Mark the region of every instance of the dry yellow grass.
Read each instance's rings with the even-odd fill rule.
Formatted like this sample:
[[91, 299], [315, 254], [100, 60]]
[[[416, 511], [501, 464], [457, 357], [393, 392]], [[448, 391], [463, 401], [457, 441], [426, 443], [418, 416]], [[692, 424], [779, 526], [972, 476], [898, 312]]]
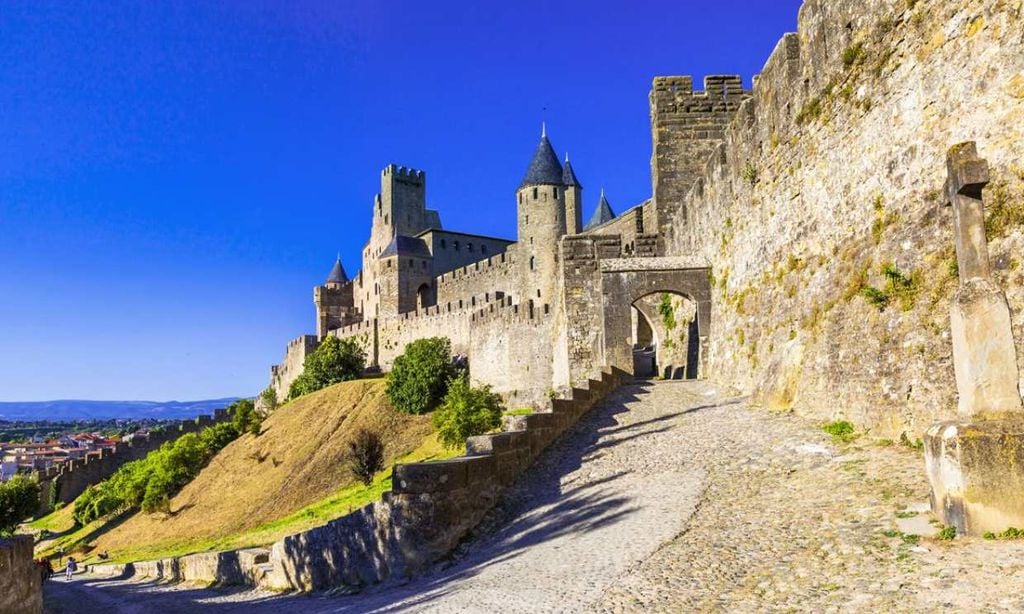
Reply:
[[109, 551], [113, 554], [138, 549], [142, 544], [152, 549], [164, 544], [176, 550], [182, 545], [245, 532], [283, 517], [323, 499], [354, 482], [343, 462], [347, 442], [359, 428], [367, 428], [379, 432], [386, 443], [385, 462], [389, 466], [396, 458], [416, 450], [432, 432], [429, 416], [409, 416], [395, 411], [386, 400], [383, 379], [342, 383], [314, 393], [283, 406], [265, 420], [260, 436], [244, 435], [224, 448], [197, 477], [172, 499], [170, 515], [149, 515], [138, 513], [96, 537], [88, 550], [95, 552]]

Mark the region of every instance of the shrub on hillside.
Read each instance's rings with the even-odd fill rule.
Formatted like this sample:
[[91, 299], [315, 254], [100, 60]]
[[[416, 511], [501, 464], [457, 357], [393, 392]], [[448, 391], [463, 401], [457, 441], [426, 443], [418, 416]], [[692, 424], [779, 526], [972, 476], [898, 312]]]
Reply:
[[452, 364], [450, 341], [446, 338], [436, 337], [417, 340], [409, 344], [402, 355], [396, 358], [392, 369], [387, 378], [386, 393], [393, 406], [400, 411], [411, 414], [422, 414], [433, 410], [443, 399], [454, 372]]
[[19, 524], [34, 514], [38, 510], [40, 499], [40, 487], [36, 481], [24, 475], [16, 475], [7, 482], [0, 484], [0, 536], [5, 536], [13, 534]]
[[262, 418], [255, 409], [255, 405], [253, 401], [249, 399], [243, 399], [232, 403], [232, 424], [239, 434], [248, 432], [258, 436], [262, 422]]
[[279, 402], [276, 391], [272, 386], [261, 392], [260, 397], [267, 412], [267, 413], [271, 413], [277, 409]]
[[288, 396], [290, 400], [340, 382], [357, 379], [362, 373], [365, 367], [365, 354], [353, 338], [341, 339], [331, 336], [325, 339], [316, 350], [305, 359], [303, 372], [290, 386]]
[[251, 429], [253, 415], [257, 429], [259, 416], [254, 413], [251, 399], [233, 402], [227, 409], [233, 420], [206, 427], [197, 433], [188, 433], [148, 454], [145, 458], [127, 463], [106, 480], [85, 490], [75, 501], [72, 515], [80, 526], [109, 514], [141, 509], [146, 513], [168, 511], [170, 498], [194, 478], [217, 452], [241, 435], [240, 427]]
[[440, 408], [434, 414], [433, 423], [438, 432], [438, 439], [446, 448], [453, 449], [463, 445], [467, 437], [484, 434], [500, 427], [503, 408], [500, 396], [492, 392], [489, 386], [474, 387], [470, 385], [467, 375], [463, 374], [451, 381], [449, 389]]
[[379, 435], [374, 432], [365, 429], [361, 429], [352, 440], [348, 442], [348, 452], [345, 459], [354, 477], [366, 486], [372, 484], [375, 474], [384, 467], [384, 445]]

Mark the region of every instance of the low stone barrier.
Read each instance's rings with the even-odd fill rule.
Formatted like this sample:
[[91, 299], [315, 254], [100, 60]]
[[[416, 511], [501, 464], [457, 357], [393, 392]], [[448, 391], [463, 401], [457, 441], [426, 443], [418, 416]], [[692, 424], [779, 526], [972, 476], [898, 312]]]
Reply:
[[589, 381], [587, 387], [573, 389], [570, 398], [553, 400], [552, 411], [506, 418], [505, 432], [468, 438], [466, 456], [443, 461], [396, 465], [393, 472], [393, 488], [382, 500], [322, 526], [283, 539], [272, 546], [269, 567], [258, 584], [276, 590], [314, 590], [345, 586], [359, 587], [389, 579], [413, 576], [450, 553], [464, 536], [477, 525], [505, 491], [551, 443], [629, 376], [615, 368], [602, 373], [600, 379]]
[[38, 614], [42, 611], [41, 573], [34, 563], [33, 554], [33, 537], [24, 535], [19, 535], [8, 539], [0, 539], [0, 612], [7, 614]]
[[449, 554], [499, 500], [506, 487], [512, 484], [546, 447], [577, 422], [580, 417], [631, 376], [620, 369], [609, 369], [582, 388], [573, 388], [568, 399], [553, 399], [551, 411], [505, 418], [505, 432], [467, 438], [467, 455], [447, 460], [395, 465], [391, 492], [384, 493], [382, 499], [324, 525], [281, 539], [269, 550], [258, 548], [194, 554], [180, 557], [124, 564], [102, 564], [90, 566], [88, 572], [110, 577], [142, 577], [165, 581], [179, 581], [221, 585], [248, 584], [275, 590], [312, 590], [343, 587], [361, 587], [388, 579], [414, 576]]
[[192, 582], [206, 584], [229, 585], [255, 584], [263, 572], [261, 566], [267, 564], [269, 557], [269, 551], [260, 547], [233, 551], [198, 553], [184, 556], [122, 564], [100, 564], [89, 566], [87, 572], [101, 576], [127, 578], [131, 577], [146, 578], [167, 582]]

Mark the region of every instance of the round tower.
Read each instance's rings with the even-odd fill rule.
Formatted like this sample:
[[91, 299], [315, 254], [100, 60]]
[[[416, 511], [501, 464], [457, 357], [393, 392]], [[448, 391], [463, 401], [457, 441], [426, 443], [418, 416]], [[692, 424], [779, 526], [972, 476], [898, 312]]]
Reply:
[[521, 304], [533, 301], [535, 305], [552, 304], [555, 300], [556, 281], [558, 276], [558, 262], [559, 240], [566, 232], [566, 213], [565, 186], [563, 182], [563, 169], [546, 134], [546, 129], [542, 128], [541, 138], [517, 192], [518, 227], [517, 262], [520, 272], [520, 282], [519, 295]]

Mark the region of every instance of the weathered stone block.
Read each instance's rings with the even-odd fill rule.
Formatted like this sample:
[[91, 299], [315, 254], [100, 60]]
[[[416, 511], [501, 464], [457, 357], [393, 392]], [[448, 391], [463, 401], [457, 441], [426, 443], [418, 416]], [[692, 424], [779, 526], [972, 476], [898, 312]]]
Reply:
[[999, 532], [1011, 527], [1024, 528], [1024, 420], [994, 420], [977, 422], [946, 422], [933, 425], [925, 434], [925, 456], [926, 468], [932, 490], [932, 511], [947, 525], [956, 527], [958, 533], [976, 536], [989, 532]]
[[393, 472], [393, 489], [395, 493], [429, 493], [452, 490], [465, 487], [467, 480], [467, 463], [465, 457], [459, 457], [454, 459], [432, 462], [415, 463], [396, 465]]
[[33, 561], [33, 541], [30, 536], [21, 535], [6, 539], [0, 539], [0, 612], [14, 614], [37, 614], [42, 612], [41, 576]]
[[959, 401], [959, 414], [963, 417], [1001, 418], [1022, 411], [1021, 399], [1018, 387], [1018, 370], [1009, 309], [1003, 292], [989, 279], [977, 279], [965, 282], [957, 291], [951, 309], [951, 333]]

